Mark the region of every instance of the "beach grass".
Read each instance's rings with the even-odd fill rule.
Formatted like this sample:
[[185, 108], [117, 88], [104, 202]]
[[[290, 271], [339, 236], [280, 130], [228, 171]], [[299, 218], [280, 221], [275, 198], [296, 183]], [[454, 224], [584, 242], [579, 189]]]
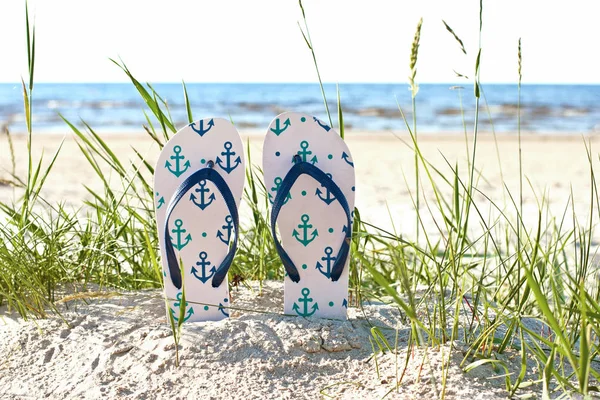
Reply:
[[[423, 156], [418, 138], [416, 65], [422, 24], [419, 20], [410, 55], [410, 87], [412, 91], [412, 121], [405, 120], [409, 146], [415, 151], [415, 180], [404, 178], [415, 208], [417, 232], [414, 238], [378, 227], [362, 219], [359, 210], [355, 210], [350, 265], [350, 297], [352, 306], [361, 307], [364, 302], [379, 301], [395, 305], [403, 316], [397, 323], [409, 327], [408, 347], [449, 345], [465, 354], [462, 365], [465, 371], [490, 366], [502, 374], [508, 397], [538, 387], [544, 398], [577, 393], [586, 396], [597, 390], [600, 377], [600, 284], [593, 234], [600, 217], [600, 202], [593, 163], [596, 156], [589, 144], [583, 143], [590, 165], [589, 219], [579, 220], [572, 196], [561, 215], [551, 215], [547, 194], [539, 193], [535, 224], [525, 225], [523, 204], [524, 182], [519, 126], [519, 193], [514, 193], [504, 184], [504, 203], [494, 202], [477, 184], [483, 176], [476, 169], [479, 99], [484, 92], [480, 79], [483, 19], [483, 6], [480, 1], [479, 45], [474, 65], [475, 121], [470, 137], [472, 141], [466, 149], [467, 165], [446, 159], [446, 165], [434, 165]], [[76, 210], [44, 200], [43, 185], [62, 149], [59, 145], [47, 168], [32, 156], [32, 99], [34, 95], [35, 31], [26, 10], [29, 76], [22, 82], [27, 129], [28, 167], [25, 179], [12, 173], [11, 184], [24, 189], [24, 194], [13, 203], [0, 203], [0, 303], [26, 318], [46, 317], [49, 310], [57, 313], [56, 301], [68, 291], [85, 290], [90, 285], [121, 290], [134, 290], [162, 287], [157, 231], [154, 215], [153, 167], [137, 149], [135, 160], [122, 160], [93, 128], [83, 122], [84, 130], [63, 118], [104, 189], [99, 192], [86, 187], [90, 197]], [[269, 202], [260, 167], [254, 164], [248, 143], [248, 162], [243, 200], [250, 208], [252, 217], [242, 224], [238, 251], [229, 276], [233, 286], [249, 281], [283, 280], [283, 270], [272, 241], [269, 225]], [[127, 75], [147, 106], [145, 132], [161, 147], [177, 130], [167, 103], [151, 85], [139, 82], [122, 61], [111, 60]], [[398, 329], [372, 327], [373, 368], [382, 354], [398, 354]], [[303, 21], [302, 34], [311, 53], [321, 83], [313, 43], [309, 33], [305, 10], [300, 2]], [[397, 361], [397, 376], [389, 394], [401, 386], [409, 358]], [[181, 324], [168, 312], [176, 347], [181, 335]], [[522, 51], [519, 40], [517, 58], [518, 96], [520, 100]], [[344, 133], [342, 100], [338, 90], [338, 131]], [[505, 354], [517, 354], [520, 360], [518, 370], [510, 369]], [[194, 121], [184, 82], [182, 86], [188, 120]], [[446, 22], [442, 22], [466, 55], [462, 41]], [[425, 217], [434, 219], [437, 230], [426, 230]], [[446, 397], [443, 373], [439, 398]], [[327, 116], [333, 122], [321, 84]], [[433, 193], [433, 200], [427, 200], [426, 189]]]

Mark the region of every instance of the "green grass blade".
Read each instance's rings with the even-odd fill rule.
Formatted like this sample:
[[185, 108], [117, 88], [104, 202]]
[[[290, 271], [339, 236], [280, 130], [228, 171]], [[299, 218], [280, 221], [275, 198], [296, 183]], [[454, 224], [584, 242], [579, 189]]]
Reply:
[[337, 94], [337, 99], [338, 117], [339, 133], [341, 138], [344, 139], [345, 137], [345, 132], [343, 115], [342, 106], [339, 88], [339, 83], [337, 86], [336, 84]]
[[184, 94], [184, 100], [187, 114], [188, 122], [190, 124], [194, 121], [193, 118], [190, 103], [187, 91], [186, 85], [184, 81], [182, 81], [183, 90]]

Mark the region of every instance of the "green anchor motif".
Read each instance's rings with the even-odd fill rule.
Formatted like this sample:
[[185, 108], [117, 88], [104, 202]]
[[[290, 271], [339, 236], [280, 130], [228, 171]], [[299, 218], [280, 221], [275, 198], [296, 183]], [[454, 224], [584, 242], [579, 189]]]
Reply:
[[158, 210], [159, 209], [164, 205], [165, 201], [163, 196], [162, 195], [159, 199], [158, 196], [160, 196], [158, 192], [156, 192], [156, 197], [158, 198], [157, 203], [156, 209]]
[[[179, 162], [184, 160], [185, 156], [180, 154], [182, 150], [181, 146], [177, 145], [173, 147], [174, 154], [168, 158], [175, 161], [175, 170], [171, 169], [172, 164], [168, 159], [166, 162], [165, 167], [173, 174], [178, 177], [185, 173], [190, 166], [190, 162], [188, 159], [182, 166]], [[185, 167], [184, 170], [180, 168]]]
[[[173, 248], [174, 247], [179, 251], [185, 247], [192, 239], [191, 234], [188, 234], [185, 238], [185, 242], [182, 242], [182, 235], [184, 235], [187, 231], [188, 230], [182, 228], [183, 221], [181, 219], [177, 219], [174, 223], [176, 227], [176, 228], [171, 231], [173, 233], [177, 235], [177, 239], [176, 243], [173, 244]], [[171, 238], [171, 242], [173, 240], [172, 236]]]
[[[309, 145], [308, 141], [302, 141], [300, 144], [301, 150], [298, 151], [297, 155], [301, 157], [303, 162], [307, 162], [307, 158], [312, 154], [312, 151], [308, 150]], [[318, 160], [316, 155], [315, 155], [308, 161], [311, 162], [314, 166], [314, 164], [318, 163]], [[292, 162], [296, 163], [295, 157], [297, 156], [293, 156]]]
[[303, 312], [300, 311], [300, 306], [294, 302], [292, 309], [300, 316], [305, 317], [312, 316], [318, 309], [319, 311], [318, 303], [314, 302], [316, 303], [312, 306], [312, 310], [313, 311], [309, 312], [309, 307], [308, 303], [313, 302], [313, 299], [308, 297], [311, 291], [307, 288], [303, 288], [301, 292], [303, 297], [297, 299], [300, 303], [304, 303], [303, 308]]
[[[175, 321], [179, 321], [179, 310], [181, 302], [182, 293], [180, 292], [179, 292], [176, 297], [177, 297], [177, 302], [174, 302], [174, 307], [176, 307], [177, 311], [174, 310], [170, 308], [170, 311], [172, 316]], [[193, 307], [189, 307], [190, 308], [187, 308], [187, 312], [182, 322], [184, 322], [188, 320], [194, 313]], [[189, 302], [185, 302], [185, 307], [188, 307], [188, 303]]]
[[[277, 192], [282, 182], [282, 178], [277, 176], [274, 180], [274, 184], [275, 186], [271, 188], [272, 193], [273, 192]], [[273, 204], [274, 200], [273, 195], [269, 192], [268, 196], [270, 203]], [[284, 205], [292, 198], [290, 193], [289, 192], [286, 198], [283, 203]]]
[[318, 232], [316, 228], [311, 235], [313, 237], [309, 238], [308, 230], [314, 226], [308, 223], [310, 218], [307, 214], [303, 214], [301, 217], [302, 224], [299, 224], [297, 227], [303, 230], [303, 236], [301, 239], [299, 233], [294, 228], [292, 235], [295, 239], [306, 247], [309, 244], [318, 236]]
[[286, 130], [291, 124], [289, 118], [284, 122], [284, 127], [282, 128], [280, 128], [280, 121], [281, 120], [277, 119], [275, 124], [275, 128], [271, 128], [270, 130], [278, 136]]

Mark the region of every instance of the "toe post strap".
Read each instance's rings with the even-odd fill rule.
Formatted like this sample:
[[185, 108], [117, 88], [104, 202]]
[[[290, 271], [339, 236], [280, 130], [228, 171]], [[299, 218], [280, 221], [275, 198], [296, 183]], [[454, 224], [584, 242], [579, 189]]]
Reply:
[[198, 170], [192, 174], [182, 182], [173, 195], [169, 202], [166, 212], [165, 222], [163, 228], [167, 262], [170, 275], [173, 284], [177, 289], [181, 289], [182, 285], [182, 278], [179, 264], [169, 232], [169, 221], [172, 213], [182, 198], [195, 186], [204, 180], [212, 182], [220, 192], [226, 204], [232, 219], [234, 231], [233, 241], [227, 254], [217, 269], [212, 279], [211, 285], [215, 288], [219, 287], [225, 278], [234, 258], [237, 247], [239, 227], [239, 216], [236, 202], [229, 187], [221, 175], [215, 170], [213, 161], [207, 161], [207, 167]]
[[281, 244], [276, 233], [276, 225], [279, 214], [296, 180], [302, 175], [309, 175], [330, 192], [336, 199], [344, 211], [347, 219], [344, 239], [338, 252], [330, 275], [330, 279], [335, 282], [339, 279], [344, 269], [349, 252], [351, 237], [351, 212], [346, 198], [339, 186], [324, 172], [310, 163], [302, 161], [298, 155], [294, 155], [294, 165], [288, 172], [278, 187], [276, 196], [273, 202], [271, 217], [271, 230], [276, 249], [282, 261], [288, 275], [291, 280], [296, 283], [300, 281], [300, 276], [297, 268]]

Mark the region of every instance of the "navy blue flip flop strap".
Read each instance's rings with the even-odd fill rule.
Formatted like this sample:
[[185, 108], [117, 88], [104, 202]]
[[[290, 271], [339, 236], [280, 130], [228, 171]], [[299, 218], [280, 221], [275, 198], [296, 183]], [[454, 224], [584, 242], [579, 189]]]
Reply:
[[288, 275], [293, 282], [300, 282], [300, 277], [298, 271], [292, 260], [282, 246], [276, 235], [276, 223], [281, 209], [286, 201], [292, 187], [300, 175], [304, 174], [309, 175], [333, 194], [343, 209], [347, 218], [347, 222], [344, 240], [336, 257], [334, 265], [331, 271], [330, 278], [333, 281], [337, 281], [343, 272], [350, 248], [351, 230], [351, 214], [347, 200], [342, 191], [332, 179], [324, 172], [310, 163], [306, 162], [300, 161], [299, 156], [294, 156], [295, 164], [288, 172], [278, 188], [276, 196], [273, 205], [271, 216], [271, 230], [276, 249], [280, 257]]
[[172, 213], [179, 202], [187, 193], [191, 189], [201, 181], [205, 180], [213, 182], [221, 194], [227, 206], [232, 219], [234, 230], [234, 238], [229, 251], [216, 271], [212, 279], [212, 287], [219, 287], [222, 282], [225, 278], [234, 258], [237, 247], [239, 223], [239, 216], [237, 206], [232, 193], [227, 184], [220, 174], [214, 168], [214, 163], [209, 160], [208, 167], [198, 170], [192, 174], [182, 182], [173, 195], [169, 203], [166, 213], [165, 223], [163, 228], [167, 262], [172, 282], [177, 289], [181, 289], [182, 285], [182, 278], [179, 263], [175, 253], [169, 232], [169, 220]]

